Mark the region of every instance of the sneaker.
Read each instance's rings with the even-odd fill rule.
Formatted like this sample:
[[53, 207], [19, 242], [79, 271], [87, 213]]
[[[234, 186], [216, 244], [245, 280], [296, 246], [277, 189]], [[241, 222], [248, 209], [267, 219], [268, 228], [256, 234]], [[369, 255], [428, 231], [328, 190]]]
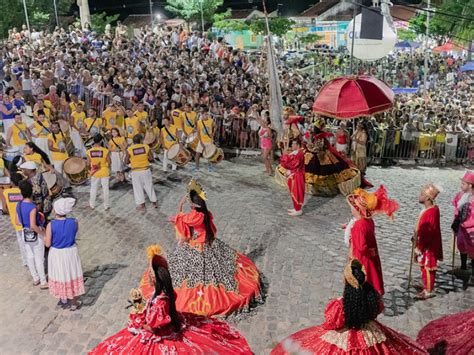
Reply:
[[37, 281], [33, 281], [33, 286], [37, 286], [41, 283], [40, 282], [38, 279]]
[[291, 216], [301, 216], [303, 214], [302, 210], [298, 210], [300, 211], [296, 211], [292, 212], [294, 211], [287, 213]]
[[42, 284], [40, 285], [40, 289], [44, 289], [42, 290], [47, 289], [49, 288], [49, 286], [46, 282], [45, 284]]

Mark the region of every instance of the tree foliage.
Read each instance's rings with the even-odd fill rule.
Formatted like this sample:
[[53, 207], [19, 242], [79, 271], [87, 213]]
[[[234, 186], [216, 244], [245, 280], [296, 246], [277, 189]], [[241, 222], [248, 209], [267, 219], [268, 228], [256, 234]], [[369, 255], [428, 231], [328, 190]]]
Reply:
[[[2, 15], [0, 18], [0, 38], [4, 37], [8, 34], [8, 30], [14, 27], [21, 28], [22, 24], [26, 24], [23, 4], [23, 0], [0, 0], [0, 12]], [[29, 17], [30, 25], [33, 29], [34, 26], [41, 26], [37, 29], [45, 29], [48, 27], [55, 27], [56, 21], [54, 14], [54, 2], [51, 0], [25, 0]], [[56, 0], [58, 13], [60, 16], [69, 12], [71, 6], [74, 0]], [[47, 21], [46, 19], [46, 15], [49, 15]]]
[[301, 37], [300, 38], [301, 43], [306, 44], [311, 44], [323, 39], [323, 36], [319, 35], [315, 33], [309, 33], [311, 34], [307, 34]]
[[397, 30], [397, 36], [400, 41], [413, 41], [416, 39], [417, 35], [418, 34], [413, 31], [414, 30], [401, 28]]
[[204, 20], [209, 23], [213, 22], [216, 11], [223, 4], [223, 0], [166, 0], [166, 4], [165, 9], [169, 11], [183, 19], [188, 22], [196, 21], [200, 21], [201, 17], [201, 5]]
[[239, 31], [248, 30], [249, 28], [248, 24], [245, 21], [241, 20], [230, 19], [232, 13], [230, 8], [225, 11], [225, 12], [213, 14], [213, 28], [226, 33], [234, 31]]
[[[279, 37], [283, 36], [289, 31], [290, 31], [295, 24], [295, 21], [287, 18], [279, 17], [269, 18], [269, 26], [271, 33]], [[256, 19], [251, 22], [250, 26], [250, 30], [256, 34], [266, 34], [267, 30], [266, 26], [265, 19]]]
[[[474, 37], [474, 21], [470, 20], [472, 17], [472, 12], [474, 9], [471, 4], [471, 0], [445, 0], [441, 5], [436, 8], [435, 13], [430, 13], [430, 19], [429, 32], [432, 37], [452, 38], [456, 41], [461, 42], [466, 42], [471, 41]], [[422, 12], [411, 19], [409, 23], [410, 28], [417, 34], [425, 34], [426, 30], [427, 12]]]
[[106, 25], [115, 23], [118, 19], [120, 15], [117, 14], [109, 16], [104, 12], [100, 13], [91, 14], [91, 29], [96, 32], [99, 33], [104, 33]]

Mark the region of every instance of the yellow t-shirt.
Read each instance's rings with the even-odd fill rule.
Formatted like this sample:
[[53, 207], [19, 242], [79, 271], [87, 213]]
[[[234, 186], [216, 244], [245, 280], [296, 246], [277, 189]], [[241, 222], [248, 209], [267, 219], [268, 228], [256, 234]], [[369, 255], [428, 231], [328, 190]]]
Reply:
[[[70, 102], [69, 106], [71, 111], [71, 112], [75, 112], [77, 108], [77, 104], [74, 102]], [[84, 106], [84, 101], [78, 101], [78, 103], [82, 104], [83, 108]]]
[[23, 198], [19, 188], [10, 188], [4, 190], [3, 193], [7, 206], [11, 223], [15, 230], [16, 231], [20, 231], [22, 230], [22, 226], [16, 224], [16, 215], [17, 215], [16, 211], [17, 203], [23, 200]]
[[84, 120], [85, 128], [86, 126], [86, 131], [88, 131], [91, 136], [93, 136], [99, 133], [101, 133], [100, 132], [102, 125], [102, 119], [100, 118], [87, 118]]
[[[53, 146], [53, 148], [58, 149], [66, 149], [66, 144], [64, 135], [60, 132], [53, 137], [53, 135], [51, 132], [48, 136], [48, 140], [52, 142]], [[69, 158], [67, 152], [57, 152], [51, 151], [51, 156], [54, 161], [63, 161]]]
[[134, 116], [138, 117], [140, 121], [141, 121], [146, 124], [146, 121], [148, 117], [148, 113], [146, 111], [138, 112], [140, 111], [135, 111], [134, 114]]
[[[91, 177], [100, 178], [109, 177], [110, 174], [109, 169], [109, 160], [108, 162], [109, 151], [107, 148], [101, 147], [92, 147], [86, 153], [90, 160], [91, 164]], [[96, 169], [97, 171], [93, 173]]]
[[24, 156], [23, 156], [26, 161], [31, 161], [35, 162], [38, 166], [41, 166], [43, 162], [43, 160], [40, 154], [36, 153], [35, 153], [27, 155], [26, 153]]
[[[44, 106], [42, 110], [43, 110], [44, 113], [46, 118], [50, 119], [51, 117], [51, 110], [48, 108]], [[38, 116], [38, 110], [35, 110], [34, 115], [34, 116]]]
[[168, 128], [164, 127], [161, 128], [162, 141], [165, 149], [168, 149], [175, 144], [178, 143], [177, 131], [177, 127], [174, 125], [170, 125]]
[[446, 133], [443, 133], [440, 132], [436, 133], [436, 142], [439, 143], [445, 143], [446, 135]]
[[20, 146], [24, 145], [27, 141], [27, 137], [26, 132], [27, 129], [26, 124], [22, 122], [23, 123], [15, 123], [15, 124], [11, 126], [12, 130], [11, 142], [12, 146]]
[[130, 157], [130, 164], [133, 171], [137, 171], [144, 170], [148, 169], [150, 164], [148, 160], [149, 146], [142, 144], [132, 144], [127, 150]]
[[33, 126], [35, 135], [39, 138], [47, 138], [49, 134], [49, 130], [48, 132], [49, 126], [49, 122], [45, 120], [44, 120], [41, 122], [43, 126], [37, 121], [35, 121]]
[[125, 137], [120, 136], [109, 140], [108, 144], [110, 152], [117, 152], [119, 151], [126, 146], [125, 141]]
[[116, 110], [115, 112], [109, 109], [106, 109], [103, 113], [102, 115], [105, 122], [105, 127], [108, 131], [109, 130], [114, 127], [119, 127], [119, 123], [117, 121], [118, 113]]
[[188, 135], [192, 133], [196, 126], [196, 120], [197, 116], [196, 112], [192, 111], [190, 112], [183, 112], [183, 117], [184, 131], [186, 135]]
[[140, 133], [140, 120], [137, 116], [133, 116], [125, 119], [125, 123], [126, 127], [127, 135], [128, 138], [133, 138], [136, 134]]
[[213, 120], [211, 119], [204, 120], [206, 121], [200, 120], [198, 122], [198, 129], [200, 134], [201, 140], [204, 143], [212, 143], [213, 141]]
[[183, 111], [182, 111], [179, 109], [175, 109], [171, 111], [171, 117], [174, 125], [179, 129], [181, 129], [183, 122]]
[[44, 107], [49, 108], [47, 109], [51, 109], [53, 106], [51, 101], [46, 99], [42, 102], [44, 102]]
[[79, 112], [75, 111], [71, 113], [71, 117], [73, 118], [73, 122], [76, 127], [79, 128], [85, 127], [84, 120], [85, 122], [86, 116], [85, 112]]

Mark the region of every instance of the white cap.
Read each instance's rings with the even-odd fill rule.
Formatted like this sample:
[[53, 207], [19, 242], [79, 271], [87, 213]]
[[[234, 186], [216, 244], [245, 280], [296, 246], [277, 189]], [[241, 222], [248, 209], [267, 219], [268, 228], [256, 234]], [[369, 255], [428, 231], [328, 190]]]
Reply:
[[76, 199], [68, 197], [69, 198], [61, 198], [55, 201], [53, 205], [54, 210], [57, 215], [64, 216], [65, 216], [73, 211], [72, 210], [76, 202]]
[[26, 161], [20, 165], [20, 169], [32, 170], [36, 170], [37, 168], [37, 166], [35, 162], [31, 161]]

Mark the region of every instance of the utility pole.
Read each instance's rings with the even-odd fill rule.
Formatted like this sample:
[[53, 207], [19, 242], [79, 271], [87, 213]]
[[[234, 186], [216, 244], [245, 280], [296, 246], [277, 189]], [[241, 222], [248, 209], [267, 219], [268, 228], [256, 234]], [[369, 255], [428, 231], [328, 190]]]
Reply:
[[353, 73], [353, 57], [355, 38], [355, 25], [356, 21], [357, 11], [358, 4], [354, 3], [353, 4], [354, 8], [353, 9], [353, 17], [352, 34], [352, 38], [350, 56], [350, 70], [349, 74], [352, 75]]
[[31, 40], [31, 31], [28, 17], [28, 13], [27, 9], [26, 0], [23, 0], [23, 4], [24, 8], [25, 16], [27, 28], [30, 35], [29, 37]]
[[201, 19], [201, 23], [202, 33], [204, 33], [204, 24], [203, 7], [203, 1], [205, 0], [199, 0], [200, 5]]
[[59, 17], [58, 18], [57, 4], [56, 0], [53, 0], [54, 9], [55, 13], [56, 25], [59, 29], [60, 26]]
[[152, 0], [149, 0], [150, 19], [150, 24], [152, 32], [153, 30], [153, 24], [154, 20], [153, 11], [153, 5]]
[[425, 37], [426, 35], [425, 44], [424, 67], [424, 92], [426, 93], [428, 90], [427, 84], [428, 80], [428, 57], [429, 53], [428, 49], [429, 39], [429, 34], [430, 14], [430, 8], [431, 0], [428, 0], [427, 3], [427, 12], [426, 10], [427, 15], [426, 28], [426, 32]]

